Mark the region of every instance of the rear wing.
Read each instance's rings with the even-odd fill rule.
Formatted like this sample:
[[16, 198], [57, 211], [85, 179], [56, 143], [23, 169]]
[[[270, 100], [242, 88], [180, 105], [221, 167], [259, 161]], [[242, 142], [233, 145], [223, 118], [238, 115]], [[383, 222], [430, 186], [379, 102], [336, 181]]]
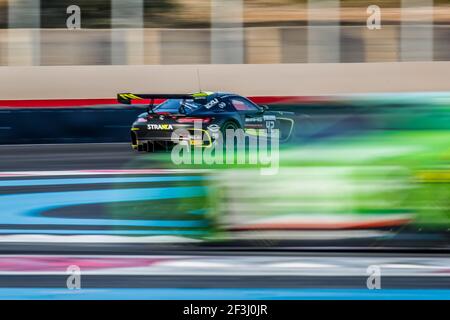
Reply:
[[132, 104], [133, 99], [134, 100], [152, 100], [151, 104], [153, 104], [153, 100], [158, 99], [193, 99], [195, 95], [187, 94], [144, 94], [122, 93], [118, 93], [117, 98], [118, 102], [122, 104]]

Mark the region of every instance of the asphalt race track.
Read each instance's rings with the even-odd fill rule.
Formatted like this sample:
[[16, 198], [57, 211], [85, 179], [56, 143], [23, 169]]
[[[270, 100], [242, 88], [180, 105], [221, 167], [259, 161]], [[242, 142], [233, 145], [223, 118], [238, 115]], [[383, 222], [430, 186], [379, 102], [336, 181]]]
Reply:
[[[173, 216], [175, 205], [185, 204], [184, 199], [203, 198], [205, 190], [205, 177], [188, 171], [175, 171], [160, 169], [145, 156], [134, 153], [128, 144], [69, 144], [65, 145], [22, 145], [0, 146], [0, 299], [44, 299], [48, 298], [69, 299], [199, 299], [356, 299], [450, 299], [450, 260], [445, 252], [418, 250], [405, 251], [397, 248], [392, 252], [377, 250], [322, 248], [320, 253], [297, 246], [289, 248], [215, 245], [205, 245], [199, 239], [208, 228], [208, 223], [198, 213], [204, 210], [201, 200], [185, 206], [187, 219]], [[376, 266], [381, 272], [381, 290], [367, 290], [367, 280], [370, 266]], [[70, 265], [79, 268], [81, 279], [81, 289], [69, 290], [66, 281], [71, 274]], [[155, 203], [145, 212], [130, 204], [141, 201]], [[164, 214], [158, 218], [148, 220], [148, 214]]]
[[61, 144], [35, 145], [4, 145], [0, 146], [0, 171], [23, 171], [38, 170], [42, 171], [49, 170], [70, 170], [93, 169], [119, 169], [130, 162], [131, 158], [139, 157], [131, 148], [129, 144], [125, 143], [106, 143], [104, 144]]
[[[450, 294], [449, 261], [447, 256], [425, 255], [418, 256], [386, 255], [350, 255], [342, 254], [338, 256], [297, 254], [283, 256], [266, 254], [252, 255], [241, 251], [239, 255], [222, 253], [213, 255], [146, 255], [99, 256], [37, 255], [29, 256], [5, 255], [0, 258], [0, 294], [2, 298], [23, 299], [57, 298], [62, 299], [213, 299], [368, 299], [448, 299]], [[378, 265], [381, 271], [381, 290], [367, 290], [368, 277], [367, 267]], [[67, 290], [67, 281], [71, 273], [66, 270], [66, 266], [75, 266], [80, 269], [80, 290]]]
[[[154, 299], [320, 299], [448, 299], [450, 295], [450, 281], [447, 257], [425, 255], [413, 257], [370, 255], [343, 255], [337, 256], [296, 254], [292, 256], [285, 256], [265, 254], [247, 256], [245, 251], [237, 255], [159, 255], [133, 256], [129, 255], [115, 256], [69, 256], [65, 255], [51, 256], [43, 255], [25, 256], [9, 255], [0, 257], [0, 297], [8, 299]], [[368, 280], [367, 266], [373, 266], [373, 262], [377, 264], [381, 271], [380, 290], [368, 290], [367, 284]], [[71, 273], [65, 268], [75, 265], [80, 269], [80, 289], [71, 290], [67, 289], [67, 282]]]

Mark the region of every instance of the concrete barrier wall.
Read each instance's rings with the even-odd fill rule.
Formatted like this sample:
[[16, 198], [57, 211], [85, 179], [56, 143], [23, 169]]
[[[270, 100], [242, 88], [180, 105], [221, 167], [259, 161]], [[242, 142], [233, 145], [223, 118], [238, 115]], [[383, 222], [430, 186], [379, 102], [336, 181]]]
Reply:
[[207, 91], [227, 91], [239, 93], [248, 96], [307, 96], [391, 92], [450, 91], [450, 62], [393, 62], [391, 63], [283, 64], [215, 65], [157, 65], [135, 66], [79, 66], [25, 67], [0, 67], [0, 100], [65, 99], [81, 99], [114, 98], [117, 92], [158, 93], [179, 93], [194, 92], [200, 89]]
[[24, 109], [0, 110], [0, 144], [22, 144], [45, 143], [73, 143], [126, 142], [130, 141], [130, 126], [139, 114], [145, 111], [145, 108], [117, 108], [105, 106], [101, 108], [78, 108], [56, 109]]

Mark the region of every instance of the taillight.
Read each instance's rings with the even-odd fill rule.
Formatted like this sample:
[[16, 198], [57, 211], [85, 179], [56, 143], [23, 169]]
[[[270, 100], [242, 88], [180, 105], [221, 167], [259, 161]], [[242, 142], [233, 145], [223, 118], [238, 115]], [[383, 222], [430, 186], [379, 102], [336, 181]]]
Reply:
[[209, 123], [211, 120], [211, 118], [198, 118], [188, 117], [184, 117], [182, 118], [178, 118], [177, 121], [179, 123], [194, 123], [194, 122]]

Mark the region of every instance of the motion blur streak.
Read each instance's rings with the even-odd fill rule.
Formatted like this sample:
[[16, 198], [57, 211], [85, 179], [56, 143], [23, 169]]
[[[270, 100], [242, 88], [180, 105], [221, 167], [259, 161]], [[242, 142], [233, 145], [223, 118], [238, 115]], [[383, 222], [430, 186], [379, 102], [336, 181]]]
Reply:
[[281, 289], [247, 288], [231, 289], [227, 288], [203, 289], [181, 289], [177, 288], [143, 289], [116, 289], [112, 290], [98, 289], [83, 289], [79, 291], [71, 291], [59, 288], [6, 288], [0, 290], [0, 298], [15, 300], [46, 300], [50, 299], [69, 300], [183, 300], [446, 300], [450, 299], [450, 290], [434, 290], [394, 289], [380, 290], [354, 289], [326, 289], [322, 288], [312, 289]]
[[[2, 173], [3, 178], [0, 182], [0, 191], [5, 194], [0, 196], [0, 209], [2, 213], [0, 220], [0, 234], [5, 235], [101, 235], [144, 236], [171, 235], [206, 236], [210, 222], [205, 219], [205, 209], [201, 203], [196, 204], [194, 200], [203, 198], [208, 190], [203, 185], [207, 177], [199, 175], [180, 175], [177, 171], [115, 170], [92, 170], [90, 171], [54, 171]], [[85, 178], [75, 178], [78, 174], [104, 175], [104, 174], [116, 175], [110, 178], [99, 177]], [[73, 176], [75, 177], [60, 179], [56, 174]], [[120, 177], [120, 174], [133, 174], [142, 176]], [[29, 179], [11, 179], [11, 177], [25, 177]], [[159, 175], [149, 175], [149, 173], [158, 171]], [[164, 172], [174, 172], [169, 175], [160, 175]], [[29, 178], [41, 176], [46, 178]], [[178, 205], [178, 210], [172, 210]], [[88, 215], [82, 214], [87, 210]]]
[[[203, 255], [199, 252], [189, 255], [94, 256], [40, 255], [5, 255], [0, 258], [0, 298], [5, 299], [156, 299], [364, 299], [448, 299], [450, 293], [448, 289], [450, 282], [448, 263], [448, 257], [437, 255], [421, 255], [409, 256], [405, 254], [386, 255], [372, 254], [343, 254], [331, 256], [317, 254], [279, 253], [256, 254], [251, 252], [237, 255], [216, 250], [213, 254]], [[73, 290], [61, 289], [61, 285], [67, 276], [66, 269], [67, 265], [77, 265], [81, 271], [81, 290]], [[382, 290], [367, 290], [366, 285], [367, 276], [366, 271], [368, 265], [378, 265], [382, 271]]]
[[196, 181], [204, 179], [203, 177], [197, 177], [156, 177], [134, 178], [98, 178], [76, 179], [46, 179], [24, 180], [18, 180], [0, 181], [0, 187], [32, 186], [59, 185], [87, 184], [114, 183], [121, 183], [144, 182], [153, 182], [176, 181]]
[[204, 193], [201, 188], [195, 187], [189, 188], [157, 188], [135, 189], [97, 190], [66, 192], [30, 194], [7, 195], [0, 197], [1, 203], [0, 208], [2, 215], [0, 219], [0, 223], [5, 224], [13, 220], [16, 224], [55, 224], [78, 225], [112, 225], [135, 226], [196, 226], [195, 222], [162, 221], [142, 220], [123, 220], [113, 221], [105, 219], [68, 219], [46, 218], [44, 222], [40, 216], [42, 211], [69, 206], [105, 203], [161, 199], [159, 200], [174, 199], [181, 197], [194, 197], [203, 195]]

